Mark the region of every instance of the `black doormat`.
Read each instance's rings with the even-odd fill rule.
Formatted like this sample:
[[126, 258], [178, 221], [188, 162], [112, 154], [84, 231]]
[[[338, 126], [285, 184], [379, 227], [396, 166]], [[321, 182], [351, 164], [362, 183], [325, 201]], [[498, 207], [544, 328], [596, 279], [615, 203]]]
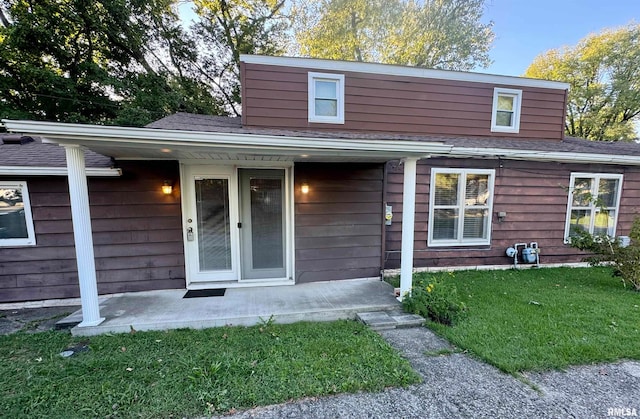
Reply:
[[215, 297], [224, 296], [227, 288], [221, 288], [219, 289], [212, 289], [190, 290], [182, 297], [184, 298], [188, 298], [209, 297]]

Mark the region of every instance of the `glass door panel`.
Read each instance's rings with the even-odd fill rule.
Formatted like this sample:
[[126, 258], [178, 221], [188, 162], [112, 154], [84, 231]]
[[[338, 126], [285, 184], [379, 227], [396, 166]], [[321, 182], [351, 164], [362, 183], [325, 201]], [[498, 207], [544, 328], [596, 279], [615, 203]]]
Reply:
[[229, 205], [229, 185], [227, 179], [195, 179], [195, 193], [197, 220], [198, 258], [200, 271], [230, 270], [232, 264], [230, 212]]
[[285, 181], [284, 170], [276, 169], [239, 169], [241, 208], [241, 247], [242, 279], [263, 279], [282, 278], [286, 277], [285, 262]]

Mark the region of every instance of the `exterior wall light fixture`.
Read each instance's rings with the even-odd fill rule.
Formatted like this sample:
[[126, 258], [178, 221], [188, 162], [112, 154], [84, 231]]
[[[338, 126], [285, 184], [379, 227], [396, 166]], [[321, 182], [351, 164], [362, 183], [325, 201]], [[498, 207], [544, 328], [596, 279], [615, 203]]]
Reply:
[[172, 186], [172, 182], [168, 180], [166, 180], [163, 182], [162, 189], [163, 194], [167, 195], [171, 195], [173, 190]]
[[304, 194], [308, 194], [309, 192], [309, 187], [308, 183], [305, 182], [301, 184], [301, 193]]

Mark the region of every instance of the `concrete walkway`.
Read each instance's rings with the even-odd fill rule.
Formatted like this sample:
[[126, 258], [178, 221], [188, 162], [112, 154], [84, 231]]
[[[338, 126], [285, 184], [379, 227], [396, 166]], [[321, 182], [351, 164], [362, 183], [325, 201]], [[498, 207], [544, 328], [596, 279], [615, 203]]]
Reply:
[[[85, 336], [107, 333], [129, 332], [133, 328], [137, 330], [162, 330], [180, 328], [203, 328], [230, 325], [254, 325], [273, 316], [276, 323], [291, 323], [299, 321], [326, 321], [349, 318], [354, 318], [357, 312], [394, 310], [400, 306], [393, 294], [393, 288], [385, 282], [373, 279], [319, 282], [277, 287], [228, 288], [223, 297], [182, 298], [187, 290], [170, 290], [130, 293], [110, 298], [100, 304], [101, 315], [107, 319], [96, 327], [74, 327], [71, 334]], [[80, 310], [62, 321], [79, 323], [82, 319]]]
[[469, 418], [602, 418], [618, 416], [632, 417], [633, 412], [640, 416], [640, 362], [631, 362], [571, 368], [564, 372], [528, 373], [525, 378], [538, 387], [538, 392], [529, 385], [465, 354], [455, 353], [447, 355], [429, 356], [424, 353], [452, 348], [426, 328], [421, 328], [385, 330], [380, 332], [392, 345], [404, 353], [414, 368], [423, 377], [423, 383], [404, 389], [393, 388], [379, 393], [347, 394], [309, 399], [249, 410], [229, 417], [236, 418]]

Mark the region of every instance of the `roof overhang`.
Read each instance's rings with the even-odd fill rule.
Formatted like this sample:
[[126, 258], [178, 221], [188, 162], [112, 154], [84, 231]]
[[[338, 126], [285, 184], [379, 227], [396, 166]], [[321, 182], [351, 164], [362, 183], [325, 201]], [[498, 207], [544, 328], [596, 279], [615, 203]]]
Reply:
[[256, 64], [325, 70], [349, 72], [355, 72], [396, 76], [400, 76], [469, 82], [503, 85], [568, 90], [571, 84], [563, 82], [520, 77], [448, 70], [444, 70], [386, 64], [331, 60], [297, 57], [267, 56], [240, 54], [240, 61], [252, 64]]
[[640, 156], [606, 154], [563, 152], [544, 151], [536, 150], [527, 150], [492, 148], [475, 148], [453, 147], [448, 155], [450, 157], [500, 158], [516, 160], [573, 163], [604, 164], [625, 165], [640, 165]]
[[[11, 176], [67, 176], [68, 172], [66, 167], [18, 166], [0, 166], [0, 175]], [[86, 168], [86, 175], [93, 177], [116, 177], [122, 174], [121, 170], [117, 168]]]
[[98, 153], [119, 159], [190, 160], [257, 160], [290, 161], [355, 162], [361, 161], [380, 162], [411, 157], [422, 158], [439, 156], [465, 158], [497, 158], [534, 161], [550, 161], [572, 163], [590, 163], [624, 165], [640, 165], [640, 156], [523, 149], [468, 147], [455, 146], [444, 142], [327, 138], [192, 131], [58, 123], [34, 121], [2, 120], [10, 132], [41, 136], [44, 142], [80, 145]]
[[171, 130], [144, 128], [136, 128], [29, 121], [3, 120], [7, 129], [12, 132], [41, 136], [44, 142], [62, 144], [74, 144], [83, 146], [98, 153], [119, 159], [132, 159], [136, 158], [181, 160], [185, 159], [240, 160], [277, 159], [291, 161], [385, 161], [410, 157], [422, 158], [435, 153], [440, 154], [448, 154], [452, 147], [441, 142], [430, 142], [399, 140], [383, 140], [299, 137], [270, 135]]

